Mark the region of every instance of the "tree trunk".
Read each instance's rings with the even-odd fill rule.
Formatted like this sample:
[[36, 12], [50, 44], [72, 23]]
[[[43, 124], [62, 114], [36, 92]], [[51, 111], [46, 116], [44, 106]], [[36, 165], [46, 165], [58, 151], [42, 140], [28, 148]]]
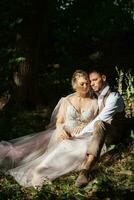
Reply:
[[[16, 86], [14, 91], [15, 99], [15, 100], [19, 106], [20, 105], [25, 104], [29, 106], [33, 106], [39, 103], [40, 97], [38, 90], [38, 70], [41, 64], [41, 52], [43, 51], [47, 51], [47, 49], [48, 45], [47, 45], [49, 33], [52, 28], [51, 26], [50, 28], [51, 21], [55, 12], [56, 8], [56, 0], [46, 0], [45, 2], [42, 0], [39, 1], [35, 0], [31, 1], [31, 5], [29, 10], [27, 10], [24, 6], [23, 21], [21, 31], [17, 36], [16, 43], [16, 52], [19, 58], [20, 57], [24, 58], [19, 64], [13, 75], [13, 79]], [[47, 62], [44, 60], [48, 58], [43, 58], [43, 59], [45, 63]], [[43, 44], [44, 46], [41, 45]]]

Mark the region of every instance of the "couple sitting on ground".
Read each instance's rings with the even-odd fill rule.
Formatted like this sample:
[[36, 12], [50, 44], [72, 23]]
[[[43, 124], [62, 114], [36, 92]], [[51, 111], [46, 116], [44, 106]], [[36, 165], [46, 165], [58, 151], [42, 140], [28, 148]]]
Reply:
[[72, 77], [72, 87], [75, 92], [67, 96], [60, 99], [53, 112], [51, 118], [51, 122], [52, 126], [46, 130], [39, 133], [34, 134], [11, 140], [7, 142], [2, 140], [0, 143], [0, 167], [8, 174], [12, 175], [20, 185], [27, 187], [34, 186], [35, 188], [40, 187], [46, 182], [51, 181], [62, 175], [66, 174], [72, 171], [79, 171], [79, 175], [75, 183], [76, 186], [79, 187], [87, 185], [89, 181], [89, 175], [93, 167], [97, 161], [100, 155], [106, 152], [106, 144], [113, 144], [118, 142], [121, 137], [121, 118], [124, 108], [124, 103], [122, 98], [118, 92], [112, 92], [108, 84], [106, 75], [98, 70], [94, 69], [88, 74], [82, 70], [76, 70]]

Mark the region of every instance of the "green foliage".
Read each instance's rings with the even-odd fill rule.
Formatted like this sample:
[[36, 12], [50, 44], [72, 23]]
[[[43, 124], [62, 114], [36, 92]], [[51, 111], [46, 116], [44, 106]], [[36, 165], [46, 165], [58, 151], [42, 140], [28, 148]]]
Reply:
[[10, 60], [13, 60], [16, 54], [16, 48], [17, 36], [20, 29], [20, 26], [23, 20], [23, 19], [20, 12], [21, 8], [21, 3], [15, 0], [10, 1], [2, 1], [4, 0], [0, 1], [0, 18], [1, 16], [0, 24], [1, 28], [0, 39], [1, 43], [0, 56], [0, 96], [3, 91], [5, 91], [10, 90], [11, 86], [11, 77], [15, 66], [11, 65]]
[[17, 64], [22, 62], [26, 60], [26, 58], [24, 57], [16, 57], [10, 60], [9, 61], [10, 64]]
[[128, 118], [134, 117], [134, 76], [131, 71], [131, 69], [129, 69], [126, 73], [124, 69], [118, 69], [116, 66], [116, 70], [118, 75], [117, 81], [118, 85], [118, 89], [119, 93], [123, 96], [125, 103], [125, 104], [126, 117], [130, 117]]

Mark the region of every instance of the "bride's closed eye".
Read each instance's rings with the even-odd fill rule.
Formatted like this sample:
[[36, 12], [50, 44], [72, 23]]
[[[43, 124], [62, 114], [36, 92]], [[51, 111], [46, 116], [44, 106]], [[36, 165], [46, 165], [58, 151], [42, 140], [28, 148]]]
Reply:
[[82, 86], [84, 86], [84, 84], [87, 86], [89, 83], [84, 83], [84, 82], [79, 84]]

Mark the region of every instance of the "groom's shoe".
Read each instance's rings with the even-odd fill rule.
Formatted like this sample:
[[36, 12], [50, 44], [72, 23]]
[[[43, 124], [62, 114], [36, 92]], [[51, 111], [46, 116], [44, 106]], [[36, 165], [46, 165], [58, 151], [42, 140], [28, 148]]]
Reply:
[[81, 170], [81, 171], [75, 183], [75, 186], [78, 187], [83, 187], [87, 185], [89, 181], [89, 179], [88, 170], [85, 169]]

